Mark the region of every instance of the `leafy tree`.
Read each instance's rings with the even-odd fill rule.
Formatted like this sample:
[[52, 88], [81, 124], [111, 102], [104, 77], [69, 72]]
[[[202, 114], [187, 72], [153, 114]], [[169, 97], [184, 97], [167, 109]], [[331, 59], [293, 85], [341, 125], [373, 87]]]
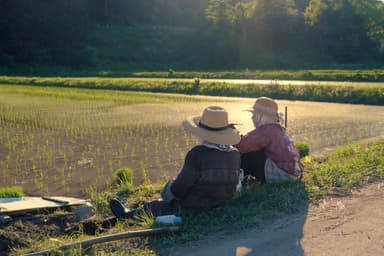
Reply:
[[92, 20], [100, 24], [113, 24], [138, 25], [142, 24], [165, 25], [172, 25], [172, 26], [185, 24], [191, 26], [199, 24], [204, 19], [204, 13], [208, 0], [196, 0], [192, 1], [188, 0], [175, 0], [171, 1], [167, 0], [147, 0], [143, 1], [131, 0], [93, 0], [88, 2]]
[[[243, 66], [253, 65], [260, 61], [260, 56], [272, 56], [281, 51], [286, 51], [290, 49], [293, 44], [292, 37], [289, 35], [297, 29], [294, 28], [298, 25], [297, 10], [294, 1], [286, 0], [212, 0], [208, 2], [207, 14], [207, 18], [216, 25], [232, 24], [226, 28], [232, 30], [231, 37], [233, 42], [235, 42], [234, 47], [237, 51], [236, 59], [239, 64]], [[262, 60], [266, 64], [264, 60]]]
[[313, 39], [312, 43], [316, 49], [318, 47], [323, 55], [328, 55], [338, 62], [358, 62], [364, 59], [371, 59], [377, 52], [378, 46], [377, 44], [383, 30], [383, 21], [384, 13], [379, 8], [379, 3], [375, 0], [368, 0], [364, 1], [352, 0], [341, 0], [337, 1], [327, 0], [311, 0], [305, 12], [305, 16], [306, 24], [312, 27]]
[[2, 49], [4, 53], [13, 56], [16, 62], [25, 63], [33, 62], [61, 64], [70, 64], [81, 60], [84, 56], [75, 56], [85, 47], [89, 26], [86, 0], [70, 0], [66, 1], [54, 0], [42, 0], [38, 1], [22, 0], [4, 0], [0, 3], [6, 7], [6, 18], [2, 23], [2, 34], [4, 39]]
[[[355, 63], [384, 62], [384, 2], [376, 0], [208, 0], [147, 0], [143, 1], [131, 0], [0, 0], [0, 64], [4, 65], [18, 64], [71, 65], [90, 64], [91, 56], [97, 56], [98, 47], [100, 53], [116, 50], [111, 54], [110, 63], [117, 61], [148, 65], [174, 67], [172, 59], [179, 63], [195, 63], [195, 65], [216, 68], [293, 67], [297, 64], [314, 63]], [[117, 38], [103, 38], [100, 31]]]
[[251, 19], [251, 28], [256, 37], [254, 39], [261, 49], [267, 51], [278, 50], [282, 47], [287, 47], [287, 43], [286, 41], [289, 33], [292, 32], [292, 23], [293, 25], [297, 14], [297, 9], [295, 8], [294, 1], [284, 0], [258, 0]]

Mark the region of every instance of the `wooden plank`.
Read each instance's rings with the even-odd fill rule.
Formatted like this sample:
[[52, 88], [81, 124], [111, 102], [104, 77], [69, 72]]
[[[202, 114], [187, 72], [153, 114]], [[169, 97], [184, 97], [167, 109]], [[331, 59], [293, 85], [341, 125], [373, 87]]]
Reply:
[[19, 213], [26, 212], [33, 210], [45, 209], [58, 208], [66, 206], [74, 206], [86, 204], [87, 202], [86, 200], [77, 198], [69, 197], [45, 197], [45, 199], [42, 197], [23, 197], [19, 198], [14, 198], [0, 199], [0, 213], [10, 215]]
[[43, 196], [42, 199], [55, 202], [57, 203], [68, 204], [69, 202], [70, 201], [61, 200], [57, 198]]

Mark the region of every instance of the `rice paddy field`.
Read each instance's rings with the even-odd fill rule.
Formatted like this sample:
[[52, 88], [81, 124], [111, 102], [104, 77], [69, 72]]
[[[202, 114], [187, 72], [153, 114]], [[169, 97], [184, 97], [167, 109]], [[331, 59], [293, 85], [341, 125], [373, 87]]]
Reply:
[[[177, 174], [182, 165], [185, 154], [190, 148], [198, 143], [198, 139], [183, 131], [180, 124], [185, 117], [193, 115], [200, 115], [205, 106], [218, 105], [225, 107], [229, 112], [231, 121], [238, 124], [238, 128], [242, 134], [252, 129], [251, 114], [245, 110], [253, 104], [254, 99], [246, 98], [194, 96], [153, 93], [66, 88], [12, 85], [0, 85], [0, 187], [17, 185], [22, 187], [28, 195], [62, 195], [83, 196], [91, 191], [102, 191], [111, 186], [114, 172], [119, 168], [128, 167], [133, 169], [136, 184], [167, 179]], [[288, 106], [288, 130], [294, 139], [308, 144], [312, 154], [320, 154], [329, 149], [355, 141], [384, 136], [384, 106], [374, 106], [296, 101], [278, 101], [281, 111]]]

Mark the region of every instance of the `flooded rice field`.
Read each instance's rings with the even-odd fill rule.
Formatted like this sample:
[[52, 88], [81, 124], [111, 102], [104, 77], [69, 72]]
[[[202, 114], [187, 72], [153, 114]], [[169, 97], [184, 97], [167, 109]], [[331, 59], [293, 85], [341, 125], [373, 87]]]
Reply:
[[[0, 86], [0, 186], [21, 185], [27, 194], [34, 195], [42, 194], [83, 196], [89, 189], [100, 191], [110, 186], [115, 170], [124, 167], [132, 168], [135, 172], [135, 183], [139, 184], [148, 178], [153, 181], [164, 180], [177, 174], [187, 151], [199, 142], [196, 138], [184, 132], [180, 124], [186, 116], [200, 115], [203, 109], [210, 105], [220, 105], [228, 110], [230, 119], [243, 134], [253, 129], [250, 112], [244, 111], [252, 106], [254, 99], [221, 97], [179, 96], [156, 94], [140, 94], [142, 98], [138, 99], [138, 93], [113, 92], [120, 100], [114, 100], [114, 95], [107, 99], [93, 95], [110, 93], [105, 91], [92, 92], [93, 96], [86, 97], [88, 90], [78, 90], [85, 95], [79, 97], [62, 92], [60, 88], [52, 89], [50, 93], [31, 93], [30, 88], [22, 92]], [[311, 154], [320, 154], [335, 147], [356, 141], [384, 136], [384, 107], [296, 101], [278, 101], [280, 109], [284, 113], [284, 106], [288, 107], [288, 131], [295, 140], [307, 143], [310, 147]]]

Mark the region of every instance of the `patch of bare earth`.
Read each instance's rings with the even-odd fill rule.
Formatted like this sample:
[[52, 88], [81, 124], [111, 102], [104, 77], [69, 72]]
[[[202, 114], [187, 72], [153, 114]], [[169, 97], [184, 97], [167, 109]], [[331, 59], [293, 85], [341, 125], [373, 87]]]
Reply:
[[[112, 217], [107, 217], [103, 219], [99, 218], [93, 218], [81, 221], [81, 222], [76, 221], [71, 214], [67, 213], [57, 214], [48, 212], [45, 214], [29, 215], [16, 217], [16, 221], [5, 224], [0, 224], [0, 256], [11, 255], [19, 255], [13, 250], [20, 248], [25, 248], [32, 244], [43, 243], [44, 240], [49, 239], [52, 243], [48, 247], [55, 247], [55, 241], [59, 242], [61, 236], [66, 236], [75, 238], [79, 233], [92, 236], [96, 234], [104, 235], [110, 232], [116, 232], [113, 228], [116, 223], [116, 218]], [[56, 246], [62, 245], [63, 241], [60, 241]], [[134, 223], [128, 223], [132, 229]], [[128, 243], [132, 243], [132, 241], [127, 241]], [[44, 250], [48, 248], [43, 248], [40, 250]]]
[[222, 235], [213, 235], [203, 240], [180, 246], [176, 246], [171, 250], [170, 255], [222, 255], [234, 255], [238, 256], [249, 255], [325, 255], [360, 255], [384, 255], [384, 182], [376, 182], [354, 191], [350, 196], [325, 198], [319, 205], [311, 205], [306, 209], [298, 213], [268, 220], [257, 227], [234, 234]]

